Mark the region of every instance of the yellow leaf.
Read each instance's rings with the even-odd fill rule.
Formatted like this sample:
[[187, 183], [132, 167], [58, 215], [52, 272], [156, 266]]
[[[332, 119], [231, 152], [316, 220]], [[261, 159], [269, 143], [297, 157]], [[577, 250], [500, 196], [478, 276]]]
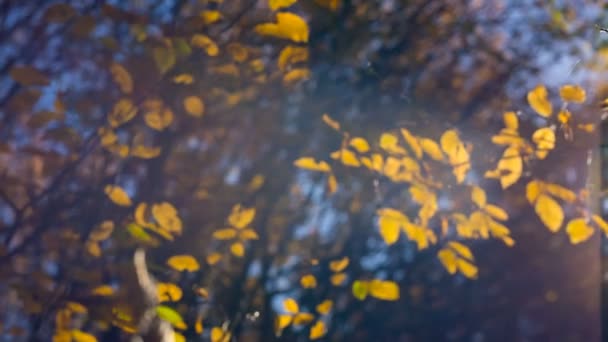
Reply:
[[104, 220], [106, 221], [101, 222], [91, 233], [88, 238], [93, 241], [101, 241], [105, 240], [110, 237], [110, 236], [114, 229], [114, 222], [109, 220]]
[[213, 327], [211, 330], [211, 341], [214, 342], [228, 342], [231, 340], [231, 336], [230, 332], [226, 331], [219, 327]]
[[340, 124], [329, 116], [328, 114], [323, 114], [322, 117], [323, 122], [333, 129], [337, 131], [341, 130], [340, 129]]
[[433, 159], [439, 161], [443, 160], [443, 154], [438, 144], [434, 141], [430, 139], [426, 138], [422, 138], [421, 140], [420, 138], [420, 144], [424, 153], [431, 157]]
[[163, 228], [170, 232], [175, 233], [181, 233], [182, 229], [182, 222], [178, 215], [177, 211], [173, 205], [167, 202], [163, 202], [161, 203], [153, 205], [151, 211], [154, 218], [159, 225]]
[[332, 194], [336, 192], [337, 190], [338, 185], [337, 180], [334, 174], [330, 174], [327, 180], [327, 184], [329, 193]]
[[244, 246], [242, 243], [238, 242], [234, 243], [229, 247], [232, 253], [232, 254], [238, 257], [243, 257], [245, 252]]
[[471, 198], [472, 200], [478, 207], [483, 208], [486, 204], [486, 195], [485, 191], [481, 188], [477, 186], [473, 186], [471, 194]]
[[510, 146], [512, 147], [507, 148], [504, 153], [497, 166], [497, 168], [500, 174], [500, 182], [503, 189], [505, 189], [516, 183], [522, 175], [523, 167], [523, 162], [518, 149], [514, 146]]
[[566, 226], [566, 231], [570, 238], [570, 242], [573, 244], [578, 244], [587, 240], [593, 235], [594, 231], [592, 227], [588, 225], [587, 220], [583, 218], [572, 219]]
[[477, 277], [478, 273], [478, 270], [476, 266], [468, 261], [463, 259], [458, 259], [457, 261], [457, 265], [459, 270], [465, 277], [473, 279]]
[[530, 204], [534, 204], [536, 201], [541, 192], [541, 185], [540, 181], [532, 180], [527, 184], [526, 189], [526, 197], [528, 200]]
[[205, 10], [200, 13], [200, 15], [206, 25], [208, 25], [212, 24], [220, 20], [222, 16], [220, 12], [216, 10]]
[[581, 87], [576, 85], [565, 85], [560, 88], [560, 96], [564, 102], [568, 102], [581, 103], [585, 102], [586, 98], [586, 94], [585, 90]]
[[391, 153], [402, 154], [406, 154], [406, 152], [402, 147], [398, 145], [398, 139], [397, 135], [390, 133], [383, 133], [380, 137], [379, 142], [379, 146], [384, 150]]
[[484, 207], [484, 211], [494, 218], [498, 220], [504, 221], [508, 219], [508, 215], [505, 210], [497, 206], [490, 204], [489, 204]]
[[240, 229], [244, 228], [250, 224], [253, 220], [255, 216], [256, 210], [255, 208], [242, 208], [240, 204], [238, 204], [233, 207], [231, 212], [228, 218], [228, 223], [234, 227]]
[[157, 283], [157, 292], [158, 298], [160, 302], [173, 301], [179, 301], [182, 297], [183, 293], [181, 288], [176, 285], [172, 283]]
[[337, 274], [333, 274], [330, 278], [330, 282], [335, 286], [340, 286], [345, 282], [346, 278], [346, 274], [344, 273], [335, 273]]
[[387, 245], [391, 245], [395, 243], [399, 238], [401, 228], [403, 221], [395, 219], [394, 217], [381, 215], [378, 222], [380, 234]]
[[286, 8], [291, 6], [292, 5], [298, 1], [296, 0], [268, 0], [268, 4], [271, 10], [275, 11], [282, 8]]
[[370, 148], [368, 142], [364, 139], [360, 137], [355, 137], [350, 140], [350, 144], [349, 145], [354, 148], [357, 152], [362, 153], [368, 152]]
[[394, 282], [390, 281], [384, 281], [375, 279], [369, 282], [369, 291], [370, 295], [376, 298], [381, 300], [394, 301], [400, 299], [400, 293], [398, 285]]
[[449, 273], [452, 274], [456, 273], [457, 269], [458, 269], [457, 260], [458, 260], [454, 252], [451, 250], [444, 248], [438, 252], [438, 258]]
[[144, 116], [144, 120], [147, 125], [151, 128], [156, 129], [154, 130], [161, 131], [167, 127], [173, 122], [174, 118], [173, 112], [169, 109], [164, 109], [156, 111], [148, 111]]
[[519, 124], [517, 115], [515, 112], [509, 111], [511, 112], [505, 112], [503, 115], [503, 120], [506, 128], [512, 131], [517, 132], [519, 127]]
[[536, 154], [539, 159], [544, 159], [548, 153], [548, 151], [552, 150], [555, 146], [556, 136], [555, 138], [555, 133], [552, 129], [548, 127], [544, 127], [537, 130], [533, 133], [532, 138], [533, 142], [537, 145], [537, 149]]
[[299, 312], [299, 306], [297, 302], [292, 298], [288, 298], [283, 301], [283, 307], [286, 312], [291, 314], [295, 314]]
[[195, 293], [199, 296], [205, 299], [208, 299], [209, 297], [209, 293], [207, 289], [201, 287], [197, 287], [195, 290]]
[[202, 334], [204, 329], [203, 328], [202, 320], [202, 316], [198, 316], [196, 321], [195, 324], [195, 332], [198, 334]]
[[109, 197], [111, 201], [117, 205], [127, 207], [132, 205], [131, 200], [128, 195], [121, 187], [114, 185], [106, 185], [104, 189], [105, 194]]
[[306, 80], [309, 79], [311, 74], [309, 69], [307, 68], [294, 68], [287, 72], [283, 77], [283, 83], [286, 85], [292, 84], [298, 81]]
[[467, 246], [455, 241], [453, 241], [448, 243], [448, 246], [454, 250], [455, 251], [461, 256], [465, 258], [470, 260], [474, 260], [473, 254]]
[[295, 42], [308, 42], [309, 30], [307, 23], [300, 17], [294, 13], [286, 12], [280, 12], [276, 14], [277, 23], [267, 23], [256, 25], [255, 30], [258, 34], [272, 36], [279, 38], [291, 40]]
[[110, 70], [114, 80], [119, 86], [119, 87], [123, 93], [130, 94], [133, 89], [133, 81], [131, 76], [127, 70], [121, 65], [117, 63], [113, 63], [110, 67]]
[[462, 183], [466, 177], [467, 172], [470, 168], [469, 153], [460, 139], [457, 132], [454, 130], [448, 130], [440, 137], [440, 144], [442, 149], [449, 159], [450, 163], [453, 167], [453, 173], [458, 183]]
[[239, 237], [242, 241], [255, 240], [259, 239], [259, 237], [255, 231], [251, 229], [245, 229], [240, 231]]
[[302, 325], [310, 323], [313, 319], [314, 321], [314, 317], [312, 314], [304, 312], [300, 313], [297, 313], [294, 318], [293, 320], [293, 324], [296, 325]]
[[281, 50], [277, 63], [280, 70], [283, 71], [287, 70], [287, 67], [294, 64], [307, 61], [309, 57], [309, 52], [308, 48], [290, 45], [289, 45]]
[[369, 283], [370, 282], [357, 280], [353, 282], [352, 288], [352, 292], [354, 297], [360, 300], [364, 300], [367, 296], [369, 292]]
[[338, 160], [340, 160], [344, 165], [354, 167], [358, 167], [361, 165], [354, 152], [351, 151], [347, 149], [341, 149], [341, 150], [333, 152], [330, 156], [332, 158]]
[[196, 271], [200, 268], [199, 264], [195, 258], [190, 255], [177, 255], [170, 257], [167, 261], [167, 265], [175, 270], [180, 271], [187, 271], [192, 272]]
[[603, 218], [599, 216], [594, 214], [591, 218], [594, 223], [598, 226], [598, 228], [604, 232], [604, 234], [608, 235], [608, 223], [604, 221], [604, 219]]
[[206, 262], [210, 265], [214, 265], [218, 262], [219, 262], [221, 258], [221, 254], [217, 253], [210, 253], [206, 258]]
[[340, 272], [344, 270], [349, 264], [349, 258], [347, 257], [343, 257], [343, 258], [336, 260], [330, 262], [329, 266], [331, 271], [336, 272]]
[[324, 336], [326, 334], [327, 330], [325, 325], [323, 321], [318, 321], [310, 328], [310, 332], [309, 337], [311, 340], [315, 340], [320, 338]]
[[101, 285], [92, 289], [91, 292], [93, 295], [102, 296], [111, 296], [114, 294], [114, 290], [111, 286], [107, 285]]
[[316, 310], [319, 314], [324, 315], [328, 314], [331, 310], [333, 305], [333, 302], [330, 300], [324, 300], [324, 301], [316, 306]]
[[410, 131], [402, 127], [401, 132], [403, 137], [410, 147], [416, 157], [416, 158], [420, 159], [422, 156], [423, 151], [421, 146], [417, 138], [409, 132]]
[[557, 184], [549, 183], [543, 183], [543, 190], [552, 195], [564, 201], [572, 203], [572, 202], [576, 201], [577, 197], [575, 193], [568, 189]]
[[186, 340], [185, 336], [179, 333], [175, 332], [174, 333], [174, 342], [186, 342]]
[[89, 254], [90, 254], [95, 257], [100, 257], [102, 253], [100, 246], [97, 242], [93, 241], [88, 241], [85, 243], [85, 247]]
[[308, 274], [303, 276], [302, 276], [300, 280], [300, 283], [303, 288], [314, 288], [317, 286], [317, 282], [315, 277], [313, 276], [315, 275]]
[[550, 117], [552, 113], [552, 105], [548, 98], [548, 93], [546, 88], [542, 85], [539, 85], [532, 90], [528, 92], [527, 96], [527, 100], [529, 104], [534, 110], [535, 112], [544, 117]]
[[131, 150], [131, 154], [132, 156], [144, 159], [149, 159], [157, 157], [160, 155], [161, 151], [160, 147], [149, 147], [142, 145], [135, 145]]
[[71, 311], [77, 313], [86, 313], [88, 310], [85, 306], [79, 303], [70, 301], [66, 303], [66, 308]]
[[183, 105], [186, 111], [191, 115], [196, 117], [200, 117], [204, 114], [205, 108], [205, 106], [203, 102], [199, 97], [195, 96], [187, 96], [183, 101]]
[[279, 332], [291, 324], [293, 317], [290, 315], [280, 315], [277, 317], [276, 324], [276, 330]]
[[188, 85], [193, 83], [194, 82], [194, 78], [191, 74], [183, 73], [178, 75], [177, 75], [173, 78], [173, 82], [179, 84], [184, 84]]
[[72, 341], [75, 342], [96, 342], [97, 340], [95, 336], [91, 334], [78, 330], [73, 330], [71, 331]]
[[137, 112], [137, 108], [133, 104], [131, 100], [127, 99], [120, 99], [114, 106], [112, 112], [108, 116], [108, 122], [110, 123], [111, 127], [115, 128], [129, 121], [134, 118]]
[[537, 197], [535, 207], [535, 211], [547, 228], [553, 232], [557, 232], [560, 228], [562, 224], [564, 218], [564, 214], [562, 209], [560, 205], [553, 199], [546, 195], [542, 194]]
[[314, 158], [308, 157], [302, 157], [293, 162], [296, 167], [297, 167], [309, 170], [316, 171], [325, 172], [329, 172], [331, 169], [328, 163], [324, 161], [315, 162]]
[[196, 47], [204, 49], [208, 56], [217, 56], [219, 52], [219, 49], [216, 43], [212, 39], [207, 36], [203, 34], [194, 34], [191, 39], [191, 44]]

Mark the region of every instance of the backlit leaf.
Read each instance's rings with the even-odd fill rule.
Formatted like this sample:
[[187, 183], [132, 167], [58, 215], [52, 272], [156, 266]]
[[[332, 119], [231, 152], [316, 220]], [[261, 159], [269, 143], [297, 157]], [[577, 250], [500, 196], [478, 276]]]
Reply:
[[365, 139], [358, 137], [356, 137], [351, 139], [349, 145], [354, 148], [357, 152], [362, 153], [368, 152], [370, 148], [369, 144]]
[[303, 288], [314, 288], [317, 286], [317, 282], [315, 277], [313, 276], [315, 275], [308, 274], [303, 276], [302, 276], [300, 280], [300, 283]]
[[95, 241], [101, 241], [105, 240], [110, 237], [114, 229], [114, 222], [110, 220], [106, 220], [102, 222], [97, 226], [95, 228], [90, 234], [88, 239]]
[[228, 223], [234, 227], [240, 229], [244, 228], [250, 224], [253, 220], [255, 216], [256, 212], [256, 208], [242, 208], [240, 204], [236, 204], [232, 209], [231, 213], [228, 218]]
[[219, 229], [215, 231], [214, 230], [213, 236], [215, 239], [222, 240], [228, 240], [233, 239], [237, 236], [237, 232], [235, 229], [231, 228], [226, 228], [224, 229]]
[[472, 253], [469, 248], [461, 243], [454, 241], [448, 243], [448, 246], [455, 251], [461, 256], [467, 259], [472, 260], [474, 259]]
[[271, 10], [275, 11], [282, 8], [286, 8], [291, 6], [292, 5], [298, 1], [296, 0], [268, 0], [268, 4]]
[[446, 269], [450, 274], [455, 274], [458, 268], [457, 263], [457, 258], [455, 254], [452, 250], [447, 249], [443, 248], [445, 249], [441, 249], [438, 253], [438, 257], [441, 262]]
[[195, 47], [204, 49], [208, 56], [216, 56], [219, 54], [219, 50], [218, 46], [212, 39], [207, 36], [203, 34], [195, 34], [191, 39], [191, 44]]
[[229, 331], [225, 331], [225, 330], [219, 327], [213, 327], [211, 330], [211, 341], [214, 342], [230, 342], [231, 338], [231, 335]]
[[296, 82], [309, 79], [311, 75], [310, 70], [307, 68], [294, 68], [287, 72], [283, 77], [283, 83], [287, 85], [292, 84]]
[[391, 245], [395, 243], [399, 238], [400, 233], [403, 222], [395, 219], [395, 218], [388, 216], [380, 216], [378, 223], [380, 234], [387, 245]]
[[369, 282], [369, 291], [370, 295], [378, 299], [390, 301], [394, 301], [400, 299], [400, 293], [398, 285], [394, 282], [390, 281], [385, 281], [375, 279]]
[[307, 61], [309, 57], [309, 48], [289, 45], [281, 50], [277, 63], [280, 70], [285, 71], [288, 66]]
[[308, 157], [303, 157], [294, 161], [294, 165], [300, 168], [306, 169], [308, 170], [324, 172], [329, 172], [331, 169], [328, 163], [324, 161], [315, 162], [314, 158]]
[[288, 298], [283, 301], [283, 307], [286, 312], [291, 314], [295, 314], [299, 312], [299, 306], [297, 302], [292, 298]]
[[75, 342], [96, 342], [97, 340], [95, 336], [91, 334], [84, 332], [80, 330], [72, 330], [71, 333], [72, 341]]
[[320, 338], [324, 336], [326, 334], [327, 330], [325, 325], [323, 321], [318, 321], [310, 328], [310, 332], [309, 337], [311, 340], [315, 340]]
[[331, 271], [336, 272], [340, 272], [344, 270], [349, 264], [349, 258], [347, 257], [343, 257], [343, 258], [336, 260], [331, 261], [329, 265]]
[[187, 96], [183, 101], [183, 105], [187, 113], [191, 115], [197, 117], [202, 117], [205, 111], [205, 106], [203, 102], [199, 97], [195, 96]]
[[276, 14], [276, 23], [267, 23], [256, 25], [255, 30], [258, 34], [272, 36], [279, 38], [291, 40], [295, 42], [308, 42], [309, 32], [307, 23], [300, 17], [294, 13], [286, 12], [280, 12]]
[[177, 84], [187, 84], [185, 85], [192, 84], [194, 81], [194, 79], [192, 75], [190, 74], [183, 73], [178, 75], [177, 75], [173, 78], [173, 82]]
[[192, 272], [197, 271], [200, 267], [198, 262], [195, 258], [190, 255], [177, 255], [170, 257], [167, 261], [167, 265], [175, 270], [180, 271], [187, 271]]
[[344, 273], [336, 273], [331, 276], [330, 279], [331, 284], [335, 286], [341, 286], [346, 280], [346, 274]]
[[566, 227], [566, 231], [569, 236], [571, 244], [578, 244], [583, 242], [589, 239], [593, 235], [594, 231], [592, 227], [588, 225], [586, 218], [577, 218], [571, 220]]
[[131, 76], [129, 72], [120, 64], [116, 63], [112, 63], [110, 69], [112, 76], [114, 80], [118, 85], [122, 92], [126, 94], [130, 94], [133, 90], [133, 81]]
[[404, 139], [411, 149], [416, 157], [418, 159], [422, 158], [422, 155], [423, 151], [420, 143], [416, 137], [410, 133], [410, 131], [402, 127], [401, 132]]
[[581, 87], [576, 85], [565, 85], [560, 88], [560, 96], [564, 102], [583, 103], [586, 99], [586, 94], [585, 90]]
[[279, 315], [276, 320], [276, 330], [280, 331], [290, 325], [293, 319], [293, 316], [289, 315]]
[[131, 100], [125, 98], [118, 101], [114, 106], [112, 112], [108, 116], [108, 122], [110, 123], [111, 127], [115, 128], [129, 121], [134, 118], [137, 113], [137, 108], [133, 104]]
[[472, 189], [471, 195], [471, 199], [475, 204], [481, 208], [483, 208], [486, 204], [486, 195], [485, 191], [481, 188], [475, 185]]
[[245, 253], [245, 249], [244, 246], [241, 242], [238, 242], [231, 244], [230, 249], [232, 254], [238, 257], [243, 257]]
[[563, 222], [564, 216], [563, 210], [559, 204], [553, 199], [547, 195], [541, 194], [536, 200], [535, 211], [547, 228], [553, 232], [557, 232], [560, 228]]
[[114, 288], [108, 285], [101, 285], [92, 289], [91, 292], [93, 295], [100, 296], [112, 296], [114, 293]]
[[438, 144], [434, 141], [430, 139], [426, 138], [422, 138], [421, 140], [420, 138], [420, 145], [425, 154], [429, 156], [433, 159], [439, 161], [443, 160], [443, 154]]
[[352, 288], [352, 292], [354, 297], [360, 300], [364, 300], [367, 296], [369, 292], [369, 283], [366, 281], [362, 281], [358, 280], [353, 282]]
[[544, 117], [549, 117], [552, 113], [552, 105], [548, 98], [548, 93], [546, 88], [542, 85], [539, 85], [527, 93], [527, 100], [529, 104], [534, 110], [538, 114]]
[[115, 185], [106, 185], [104, 189], [105, 194], [109, 197], [111, 201], [117, 205], [127, 207], [132, 205], [131, 200], [125, 190], [119, 186]]
[[158, 298], [160, 302], [173, 301], [179, 301], [182, 297], [182, 289], [176, 285], [172, 283], [157, 283], [157, 292]]
[[341, 130], [340, 129], [340, 124], [329, 116], [328, 114], [323, 114], [322, 119], [326, 125], [327, 124], [330, 127], [337, 131]]
[[178, 327], [184, 325], [184, 321], [181, 315], [174, 309], [170, 307], [164, 305], [160, 305], [156, 307], [156, 312], [159, 318], [160, 318], [168, 322], [174, 326]]
[[319, 314], [324, 315], [328, 314], [331, 310], [333, 306], [333, 302], [330, 300], [324, 300], [324, 301], [316, 306], [316, 310]]
[[468, 261], [463, 259], [458, 259], [457, 262], [458, 268], [459, 270], [465, 277], [473, 279], [477, 278], [478, 273], [478, 269], [475, 265]]

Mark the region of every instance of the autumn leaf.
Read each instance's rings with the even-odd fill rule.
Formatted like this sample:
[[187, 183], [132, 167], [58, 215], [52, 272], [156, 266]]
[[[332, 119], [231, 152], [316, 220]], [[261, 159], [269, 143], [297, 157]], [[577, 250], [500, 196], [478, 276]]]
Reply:
[[287, 72], [283, 77], [283, 82], [285, 85], [289, 85], [294, 83], [300, 81], [306, 80], [310, 78], [311, 74], [310, 70], [307, 68], [294, 68]]
[[336, 273], [331, 276], [330, 279], [331, 284], [335, 286], [341, 286], [346, 280], [346, 274], [344, 273]]
[[308, 157], [302, 157], [293, 162], [296, 167], [297, 167], [309, 170], [316, 171], [325, 172], [329, 172], [331, 169], [328, 163], [324, 161], [315, 162], [314, 158]]
[[400, 297], [400, 293], [398, 285], [394, 282], [390, 281], [386, 281], [375, 279], [370, 281], [369, 286], [369, 293], [371, 296], [381, 300], [392, 301], [397, 301]]
[[481, 188], [475, 185], [472, 189], [471, 195], [471, 199], [478, 207], [483, 208], [486, 204], [486, 195], [485, 191]]
[[233, 207], [231, 212], [228, 218], [228, 223], [234, 227], [240, 229], [244, 228], [250, 224], [253, 220], [255, 216], [256, 212], [256, 208], [243, 208], [239, 203]]
[[309, 337], [311, 340], [315, 340], [320, 338], [324, 336], [326, 334], [327, 330], [325, 324], [321, 321], [317, 321], [310, 329]]
[[108, 285], [101, 285], [96, 287], [91, 290], [91, 294], [98, 296], [104, 296], [102, 297], [111, 296], [114, 294], [114, 288]]
[[113, 63], [110, 67], [110, 71], [114, 80], [118, 85], [122, 92], [126, 94], [130, 94], [133, 90], [133, 82], [132, 78], [130, 74], [121, 64], [117, 63]]
[[340, 130], [340, 126], [339, 122], [338, 122], [333, 119], [327, 114], [323, 114], [322, 117], [323, 122], [330, 127], [335, 130], [338, 131]]
[[309, 274], [302, 276], [300, 280], [300, 283], [303, 288], [314, 288], [317, 286], [317, 282], [315, 277], [313, 275]]
[[299, 306], [297, 302], [292, 298], [288, 298], [283, 301], [283, 307], [286, 312], [291, 314], [295, 314], [299, 312]]
[[350, 140], [349, 145], [350, 146], [354, 148], [357, 152], [362, 153], [368, 152], [370, 150], [370, 146], [368, 142], [364, 139], [360, 137], [355, 137]]
[[366, 281], [362, 281], [358, 280], [353, 282], [352, 287], [352, 292], [354, 297], [360, 300], [364, 300], [367, 296], [369, 293], [369, 283]]
[[539, 85], [527, 93], [527, 100], [529, 104], [534, 110], [538, 114], [544, 117], [549, 117], [552, 113], [552, 105], [548, 98], [548, 93], [546, 88], [542, 85]]
[[184, 321], [181, 315], [174, 309], [170, 307], [164, 305], [160, 305], [156, 307], [156, 312], [158, 317], [168, 322], [177, 328], [184, 327], [185, 325]]
[[585, 102], [586, 98], [586, 94], [585, 90], [581, 87], [576, 85], [565, 85], [560, 88], [560, 95], [561, 99], [565, 102], [581, 103]]
[[290, 7], [292, 5], [298, 1], [296, 0], [268, 0], [268, 4], [271, 10], [275, 11], [279, 9]]
[[217, 44], [213, 40], [207, 36], [203, 34], [194, 34], [191, 39], [191, 44], [195, 47], [201, 48], [210, 56], [217, 56], [219, 53], [219, 48]]
[[278, 66], [281, 71], [286, 71], [289, 66], [299, 63], [308, 61], [309, 56], [309, 52], [308, 48], [291, 45], [289, 45], [281, 50], [277, 63]]
[[566, 227], [566, 231], [570, 238], [570, 242], [573, 244], [578, 244], [588, 240], [594, 233], [594, 229], [590, 226], [585, 218], [578, 218], [570, 220]]
[[105, 194], [109, 197], [111, 201], [117, 205], [127, 207], [131, 206], [132, 202], [125, 190], [119, 186], [115, 185], [106, 185], [104, 189]]
[[24, 86], [43, 86], [48, 85], [49, 81], [48, 77], [37, 69], [31, 66], [15, 66], [10, 69], [9, 74], [12, 79], [17, 82]]
[[203, 102], [199, 97], [195, 96], [187, 96], [183, 101], [183, 105], [187, 113], [195, 117], [202, 117], [205, 111], [205, 106]]
[[110, 123], [111, 127], [115, 128], [129, 121], [134, 118], [137, 113], [137, 109], [134, 105], [130, 99], [123, 98], [118, 101], [114, 106], [112, 112], [108, 116], [108, 122]]
[[333, 306], [333, 302], [330, 300], [324, 300], [324, 301], [316, 306], [316, 310], [319, 314], [326, 315], [330, 312]]
[[196, 271], [200, 268], [199, 264], [193, 256], [189, 255], [177, 255], [170, 257], [167, 261], [167, 265], [175, 270], [180, 271], [187, 271], [192, 272]]
[[179, 301], [182, 297], [183, 292], [181, 288], [176, 285], [172, 283], [157, 283], [157, 292], [158, 298], [160, 302], [173, 301]]
[[538, 215], [547, 228], [553, 232], [559, 231], [564, 219], [564, 214], [562, 209], [560, 205], [553, 199], [549, 195], [542, 194], [537, 197], [535, 205], [535, 210]]
[[72, 330], [71, 333], [71, 337], [73, 342], [96, 342], [97, 340], [95, 336], [91, 334], [84, 332], [80, 330]]
[[243, 257], [245, 253], [245, 249], [243, 244], [240, 242], [236, 242], [232, 244], [231, 244], [230, 248], [231, 252], [234, 256], [241, 257]]
[[231, 335], [229, 331], [225, 331], [225, 330], [219, 327], [213, 327], [211, 330], [211, 341], [214, 342], [230, 342], [231, 340]]
[[308, 42], [309, 30], [307, 23], [300, 17], [294, 13], [286, 12], [280, 12], [276, 14], [276, 23], [267, 23], [256, 25], [255, 30], [258, 34], [277, 37], [277, 38], [288, 39], [297, 42]]

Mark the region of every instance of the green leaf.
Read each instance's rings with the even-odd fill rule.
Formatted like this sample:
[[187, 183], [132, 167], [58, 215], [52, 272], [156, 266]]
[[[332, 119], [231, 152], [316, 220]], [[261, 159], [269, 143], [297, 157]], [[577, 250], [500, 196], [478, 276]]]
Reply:
[[172, 324], [173, 325], [178, 325], [183, 324], [183, 319], [181, 315], [176, 311], [172, 308], [167, 306], [161, 305], [160, 305], [156, 307], [156, 311], [159, 317], [164, 320]]

